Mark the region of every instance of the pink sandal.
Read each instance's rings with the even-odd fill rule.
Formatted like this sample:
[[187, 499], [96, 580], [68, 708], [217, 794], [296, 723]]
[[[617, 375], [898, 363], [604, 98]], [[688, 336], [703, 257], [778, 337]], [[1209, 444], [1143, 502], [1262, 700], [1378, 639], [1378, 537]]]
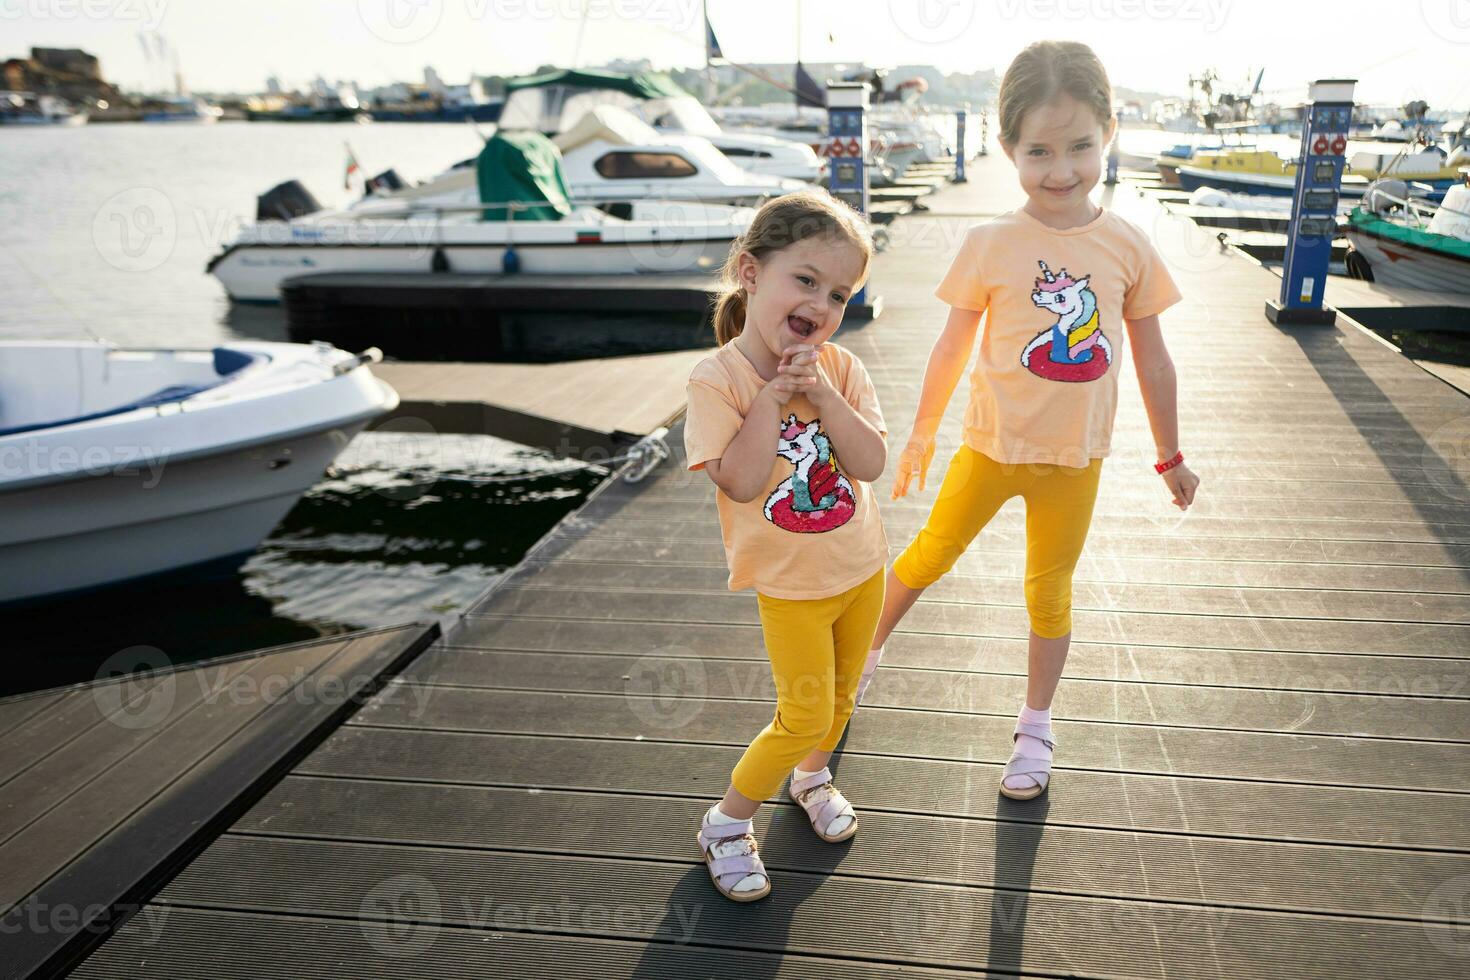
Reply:
[[[1022, 756], [1014, 749], [1003, 770], [1000, 789], [1002, 795], [1015, 800], [1029, 800], [1041, 795], [1049, 786], [1052, 764], [1049, 760]], [[1056, 737], [1049, 726], [1018, 721], [1013, 732], [1013, 744], [1019, 734], [1027, 734], [1039, 739], [1054, 751], [1056, 744]], [[1006, 785], [1004, 779], [1014, 775], [1028, 776], [1036, 785], [1025, 789], [1014, 789]]]
[[[788, 788], [791, 798], [805, 810], [815, 833], [826, 842], [839, 843], [852, 837], [857, 831], [858, 819], [853, 807], [832, 784], [832, 775], [829, 768], [825, 767], [819, 772], [801, 779], [792, 778]], [[836, 835], [828, 835], [825, 829], [837, 818], [845, 815], [853, 818], [848, 826]]]
[[[735, 902], [751, 902], [765, 897], [771, 893], [771, 882], [759, 854], [751, 820], [719, 824], [711, 823], [707, 810], [703, 817], [698, 839], [713, 884], [722, 895]], [[734, 891], [734, 886], [752, 873], [766, 877], [764, 888], [745, 891]], [[717, 845], [736, 842], [744, 844], [743, 851], [715, 857], [712, 851]]]

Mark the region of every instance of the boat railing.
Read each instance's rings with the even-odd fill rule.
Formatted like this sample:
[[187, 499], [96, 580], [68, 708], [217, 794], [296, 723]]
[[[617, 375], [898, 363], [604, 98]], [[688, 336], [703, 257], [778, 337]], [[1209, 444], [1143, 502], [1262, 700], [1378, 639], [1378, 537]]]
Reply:
[[[1369, 192], [1379, 199], [1398, 205], [1404, 209], [1405, 214], [1411, 217], [1416, 228], [1423, 228], [1438, 210], [1470, 218], [1470, 213], [1441, 203], [1437, 205], [1414, 197], [1401, 197], [1379, 187], [1371, 187]], [[1365, 193], [1365, 203], [1369, 196]], [[1373, 212], [1378, 213], [1376, 207]]]
[[[475, 203], [455, 204], [422, 204], [393, 209], [363, 208], [349, 209], [337, 215], [355, 220], [372, 220], [381, 218], [436, 217], [493, 210], [505, 210], [510, 216], [507, 220], [513, 222], [515, 213], [556, 206], [554, 202], [502, 201], [483, 201]], [[671, 197], [649, 198], [630, 195], [629, 200], [636, 198], [638, 203], [655, 205], [664, 204], [693, 205], [704, 207], [720, 206], [696, 197], [683, 198]], [[613, 203], [624, 199], [621, 197], [594, 200], [574, 198], [565, 202], [573, 207], [594, 206], [600, 203]]]

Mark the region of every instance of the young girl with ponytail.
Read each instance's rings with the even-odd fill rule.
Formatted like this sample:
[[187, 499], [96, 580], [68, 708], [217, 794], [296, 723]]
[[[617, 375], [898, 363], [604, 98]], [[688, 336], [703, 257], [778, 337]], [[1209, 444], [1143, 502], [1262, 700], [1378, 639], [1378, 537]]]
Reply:
[[887, 543], [870, 483], [882, 474], [886, 460], [886, 428], [872, 383], [858, 357], [831, 341], [850, 299], [867, 278], [874, 247], [866, 223], [856, 212], [824, 191], [804, 191], [771, 200], [760, 208], [744, 236], [734, 243], [724, 270], [726, 288], [715, 311], [717, 350], [691, 371], [684, 435], [688, 470], [705, 470], [714, 483], [731, 590], [754, 589], [778, 698], [773, 720], [754, 738], [734, 769], [726, 796], [704, 813], [698, 839], [716, 889], [733, 901], [748, 902], [767, 896], [772, 888], [753, 837], [752, 820], [759, 806], [790, 776], [789, 791], [824, 842], [845, 842], [857, 831], [857, 813], [834, 785], [827, 764], [853, 710], [857, 687], [883, 604]]

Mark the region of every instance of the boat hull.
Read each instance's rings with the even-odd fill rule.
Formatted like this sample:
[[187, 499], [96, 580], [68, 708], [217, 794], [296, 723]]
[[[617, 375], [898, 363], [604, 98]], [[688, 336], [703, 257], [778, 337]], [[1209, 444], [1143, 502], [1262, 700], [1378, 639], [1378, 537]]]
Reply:
[[162, 461], [160, 466], [139, 465], [134, 472], [119, 471], [0, 493], [0, 604], [27, 601], [84, 591], [251, 553], [369, 420], [364, 420], [178, 461]]
[[[281, 301], [281, 285], [292, 277], [314, 273], [357, 272], [405, 273], [434, 271], [435, 246], [423, 243], [342, 245], [296, 243], [284, 245], [234, 245], [211, 265], [211, 270], [234, 301], [266, 303]], [[717, 237], [659, 242], [624, 242], [610, 241], [558, 244], [514, 243], [521, 274], [612, 275], [616, 274], [713, 272], [724, 262], [736, 234], [732, 232]], [[505, 243], [447, 242], [439, 247], [450, 271], [458, 273], [500, 274], [504, 272]]]
[[1354, 250], [1368, 262], [1375, 283], [1404, 288], [1470, 294], [1470, 259], [1438, 252], [1409, 243], [1382, 237], [1364, 229], [1349, 225], [1346, 234]]

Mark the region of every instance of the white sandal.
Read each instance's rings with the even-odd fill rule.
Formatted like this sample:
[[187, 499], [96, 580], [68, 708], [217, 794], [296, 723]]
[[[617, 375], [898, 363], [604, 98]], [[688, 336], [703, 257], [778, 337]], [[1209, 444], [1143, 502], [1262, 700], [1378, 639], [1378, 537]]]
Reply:
[[[805, 810], [814, 831], [821, 839], [829, 843], [838, 843], [851, 838], [857, 831], [858, 819], [853, 807], [832, 784], [832, 775], [829, 768], [825, 767], [817, 773], [798, 779], [793, 775], [788, 787], [789, 796]], [[844, 830], [835, 835], [827, 835], [826, 828], [840, 816], [851, 816], [851, 821]]]
[[[759, 855], [752, 820], [716, 824], [709, 820], [709, 810], [703, 816], [698, 839], [713, 884], [722, 895], [735, 902], [750, 902], [766, 897], [771, 891], [770, 878]], [[758, 874], [766, 878], [763, 888], [736, 892], [733, 888], [750, 874]], [[718, 845], [737, 842], [744, 845], [742, 850], [715, 858], [712, 850]]]
[[[1052, 763], [1046, 759], [1023, 756], [1014, 748], [1012, 754], [1003, 770], [1000, 787], [1000, 794], [1015, 800], [1029, 800], [1041, 795], [1049, 786]], [[1056, 737], [1049, 726], [1018, 721], [1013, 732], [1013, 744], [1019, 734], [1026, 734], [1039, 739], [1054, 751], [1056, 744]], [[1005, 779], [1014, 775], [1028, 776], [1037, 785], [1024, 789], [1014, 789], [1006, 785]]]

